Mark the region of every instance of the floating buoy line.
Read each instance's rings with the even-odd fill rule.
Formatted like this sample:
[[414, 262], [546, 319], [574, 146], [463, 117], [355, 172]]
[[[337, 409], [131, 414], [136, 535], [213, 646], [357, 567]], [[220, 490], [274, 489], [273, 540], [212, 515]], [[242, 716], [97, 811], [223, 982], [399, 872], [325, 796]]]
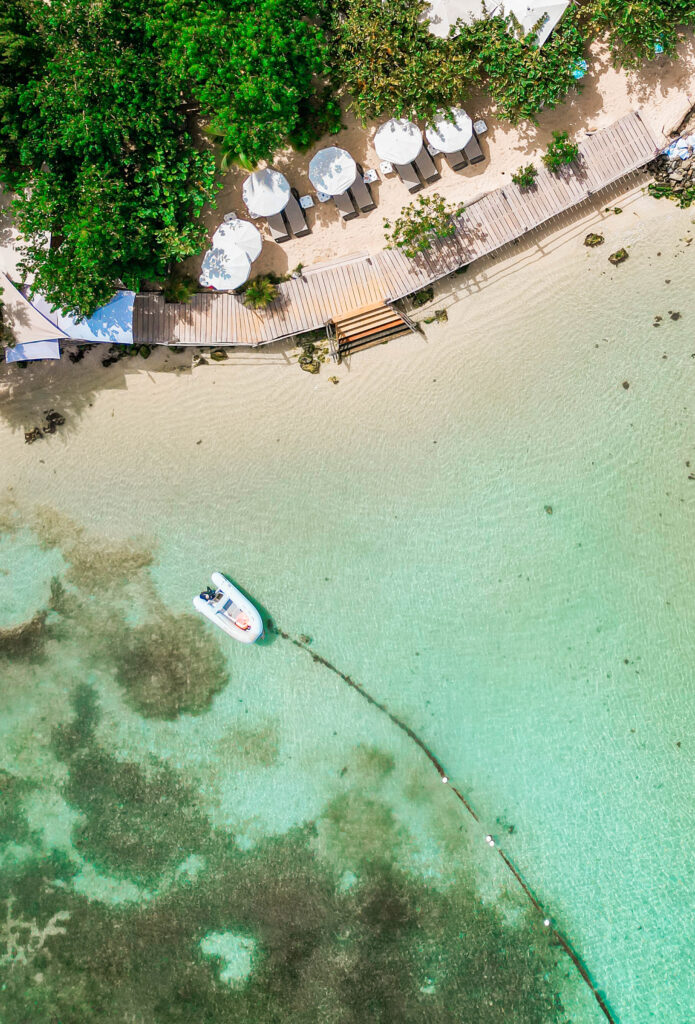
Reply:
[[[269, 621], [267, 625], [269, 631], [306, 653], [313, 661], [329, 670], [360, 695], [369, 704], [383, 714], [417, 746], [431, 763], [441, 779], [478, 825], [481, 825], [481, 819], [464, 795], [450, 780], [437, 756], [408, 724], [388, 709], [386, 705], [374, 697], [358, 682], [309, 647], [310, 640], [304, 637], [296, 638], [282, 630]], [[544, 927], [548, 929], [575, 966], [609, 1024], [618, 1023], [607, 1003], [605, 997], [595, 984], [586, 965], [563, 933], [557, 928], [537, 897], [509, 857], [496, 842], [489, 832], [484, 838], [487, 844], [495, 850], [518, 883], [537, 912], [541, 915]]]

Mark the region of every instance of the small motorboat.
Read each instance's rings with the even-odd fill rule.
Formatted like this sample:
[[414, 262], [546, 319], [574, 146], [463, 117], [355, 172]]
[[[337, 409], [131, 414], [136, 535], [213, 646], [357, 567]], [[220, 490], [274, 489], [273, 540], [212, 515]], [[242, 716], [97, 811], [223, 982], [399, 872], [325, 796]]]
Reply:
[[260, 614], [251, 602], [221, 573], [215, 572], [211, 575], [212, 586], [193, 599], [194, 606], [198, 611], [228, 634], [243, 643], [254, 643], [264, 636], [263, 622]]

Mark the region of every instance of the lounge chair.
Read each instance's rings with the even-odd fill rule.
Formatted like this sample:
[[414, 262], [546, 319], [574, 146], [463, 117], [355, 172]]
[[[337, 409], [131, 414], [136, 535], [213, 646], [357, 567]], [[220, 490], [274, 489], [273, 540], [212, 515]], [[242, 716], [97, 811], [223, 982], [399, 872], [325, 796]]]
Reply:
[[289, 240], [289, 234], [282, 213], [278, 213], [267, 217], [267, 222], [270, 230], [271, 236], [276, 243], [283, 243]]
[[425, 147], [423, 146], [420, 151], [414, 162], [419, 173], [426, 182], [433, 182], [439, 179], [440, 175], [435, 165]]
[[310, 232], [304, 213], [298, 201], [298, 192], [294, 189], [292, 189], [288, 203], [283, 212], [287, 222], [294, 236], [298, 238], [309, 234]]
[[364, 181], [362, 168], [358, 164], [357, 169], [358, 172], [354, 182], [350, 187], [352, 197], [360, 211], [367, 212], [376, 208], [369, 186]]
[[443, 154], [448, 164], [452, 170], [456, 171], [465, 167], [468, 165], [468, 161], [463, 151], [459, 150], [452, 153], [447, 153]]
[[334, 202], [341, 214], [343, 220], [348, 220], [356, 217], [357, 213], [352, 198], [347, 191], [343, 193], [332, 197]]
[[477, 138], [474, 133], [470, 141], [464, 148], [464, 153], [472, 165], [484, 160], [484, 155]]
[[413, 193], [419, 191], [423, 186], [412, 164], [394, 164], [395, 169], [401, 179], [408, 188], [409, 192]]

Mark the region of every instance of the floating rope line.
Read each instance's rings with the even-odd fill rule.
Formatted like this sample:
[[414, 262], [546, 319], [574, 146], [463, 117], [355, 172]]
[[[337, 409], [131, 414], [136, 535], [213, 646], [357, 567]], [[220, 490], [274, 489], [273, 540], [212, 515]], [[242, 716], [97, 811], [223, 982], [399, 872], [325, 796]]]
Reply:
[[[369, 693], [363, 686], [319, 654], [309, 648], [308, 643], [290, 635], [269, 622], [268, 627], [269, 631], [289, 642], [309, 655], [314, 663], [322, 665], [341, 679], [371, 705], [382, 713], [422, 751], [437, 771], [442, 782], [446, 784], [477, 824], [481, 824], [480, 818], [470, 803], [455, 786], [451, 785], [442, 764], [433, 752], [410, 726]], [[490, 834], [484, 836], [489, 846], [495, 849], [507, 868], [515, 878], [533, 906], [543, 918], [543, 925], [548, 929], [575, 966], [609, 1024], [618, 1024], [605, 999], [594, 983], [588, 969], [569, 941], [552, 922], [538, 899], [512, 861], [496, 843]]]

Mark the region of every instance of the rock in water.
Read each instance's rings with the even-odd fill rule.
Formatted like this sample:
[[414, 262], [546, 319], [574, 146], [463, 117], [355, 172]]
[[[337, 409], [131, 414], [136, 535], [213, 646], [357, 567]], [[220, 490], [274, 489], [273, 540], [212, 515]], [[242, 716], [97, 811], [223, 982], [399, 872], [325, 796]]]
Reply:
[[596, 247], [601, 245], [605, 242], [604, 236], [596, 233], [590, 233], [586, 235], [584, 241], [584, 245], [588, 247]]
[[226, 351], [223, 349], [218, 348], [211, 351], [210, 354], [210, 359], [217, 362], [226, 360], [228, 357]]
[[612, 265], [617, 265], [625, 261], [629, 257], [627, 252], [623, 247], [612, 254], [608, 257], [609, 261]]

